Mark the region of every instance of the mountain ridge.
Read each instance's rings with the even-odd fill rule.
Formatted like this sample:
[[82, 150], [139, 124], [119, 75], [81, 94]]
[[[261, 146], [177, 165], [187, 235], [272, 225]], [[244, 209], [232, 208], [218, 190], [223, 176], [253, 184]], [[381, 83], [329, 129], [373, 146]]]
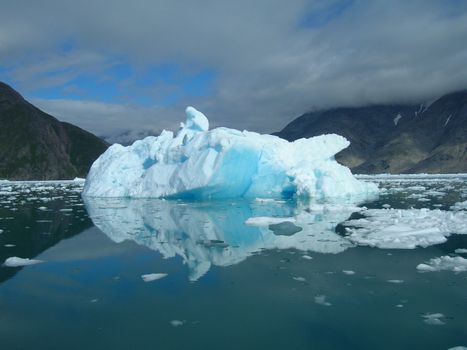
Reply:
[[5, 83], [0, 82], [0, 178], [12, 180], [37, 180], [70, 179], [77, 177], [85, 177], [93, 161], [108, 148], [108, 144], [91, 133], [72, 124], [60, 121], [54, 117], [42, 111], [24, 99], [21, 94]]
[[375, 105], [359, 107], [344, 107], [306, 113], [295, 119], [280, 131], [273, 134], [291, 141], [304, 137], [310, 137], [328, 133], [337, 133], [347, 138], [351, 143], [350, 147], [336, 155], [336, 159], [357, 173], [434, 173], [467, 172], [467, 89], [447, 94], [428, 104], [396, 104]]

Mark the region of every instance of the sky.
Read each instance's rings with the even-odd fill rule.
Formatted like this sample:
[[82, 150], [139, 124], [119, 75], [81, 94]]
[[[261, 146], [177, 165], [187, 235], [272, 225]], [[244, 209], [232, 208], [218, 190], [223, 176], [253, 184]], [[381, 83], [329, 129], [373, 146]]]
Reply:
[[127, 130], [147, 130], [176, 129], [184, 117], [184, 107], [191, 105], [205, 113], [213, 127], [224, 126], [263, 132], [278, 131], [295, 118], [308, 111], [344, 106], [359, 106], [380, 103], [414, 103], [429, 101], [446, 93], [467, 88], [467, 0], [395, 0], [391, 1], [325, 0], [131, 0], [73, 0], [1, 0], [0, 23], [0, 80], [11, 85], [36, 106], [62, 120], [70, 122], [99, 135], [110, 135]]

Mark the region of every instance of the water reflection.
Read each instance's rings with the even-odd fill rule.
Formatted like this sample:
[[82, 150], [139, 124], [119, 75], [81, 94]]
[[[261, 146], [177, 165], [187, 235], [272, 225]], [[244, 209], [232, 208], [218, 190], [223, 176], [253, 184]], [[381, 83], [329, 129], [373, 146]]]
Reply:
[[[96, 226], [110, 238], [117, 243], [127, 240], [132, 240], [160, 253], [165, 258], [180, 256], [188, 267], [190, 280], [195, 281], [208, 272], [211, 266], [227, 266], [241, 262], [253, 254], [263, 250], [280, 249], [296, 249], [304, 252], [339, 253], [352, 246], [349, 241], [335, 233], [336, 225], [347, 219], [356, 209], [351, 206], [342, 206], [335, 210], [327, 210], [324, 206], [305, 207], [292, 202], [253, 202], [249, 201], [189, 203], [149, 199], [110, 199], [84, 198], [89, 215]], [[246, 225], [245, 221], [252, 217], [286, 217], [293, 221], [270, 225], [254, 226]]]

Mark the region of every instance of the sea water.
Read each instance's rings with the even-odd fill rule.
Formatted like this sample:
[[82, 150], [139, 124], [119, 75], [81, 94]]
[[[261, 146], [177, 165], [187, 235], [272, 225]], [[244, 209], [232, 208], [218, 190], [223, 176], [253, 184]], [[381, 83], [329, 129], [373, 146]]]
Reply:
[[[384, 249], [361, 245], [349, 239], [345, 221], [365, 217], [365, 212], [351, 206], [326, 206], [326, 202], [306, 205], [289, 200], [266, 200], [193, 202], [153, 200], [97, 199], [82, 201], [82, 182], [0, 182], [0, 264], [13, 257], [37, 261], [29, 266], [0, 266], [0, 349], [149, 349], [410, 349], [447, 349], [457, 346], [467, 346], [467, 272], [444, 271], [424, 272], [417, 270], [418, 265], [440, 256], [467, 257], [460, 249], [467, 249], [467, 236], [452, 232], [444, 243], [410, 249]], [[380, 197], [359, 206], [371, 209], [394, 208], [404, 210], [423, 208], [455, 212], [453, 206], [467, 200], [467, 178], [463, 176], [384, 177], [364, 177], [364, 181], [378, 181], [381, 191]]]

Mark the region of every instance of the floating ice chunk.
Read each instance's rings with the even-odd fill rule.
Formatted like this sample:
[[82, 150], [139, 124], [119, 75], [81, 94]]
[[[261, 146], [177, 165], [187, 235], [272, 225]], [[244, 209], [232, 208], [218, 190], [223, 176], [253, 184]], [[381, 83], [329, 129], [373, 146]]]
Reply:
[[373, 246], [381, 248], [394, 249], [412, 249], [418, 246], [424, 247], [445, 242], [447, 236], [454, 233], [459, 234], [467, 234], [467, 212], [454, 212], [437, 210], [419, 209], [371, 209], [363, 212], [365, 218], [350, 220], [344, 223], [348, 235], [348, 239], [357, 244]]
[[308, 260], [312, 260], [313, 258], [311, 256], [307, 255], [302, 255], [302, 258]]
[[430, 325], [443, 325], [446, 323], [441, 320], [445, 318], [445, 317], [446, 316], [441, 313], [435, 313], [431, 314], [426, 314], [422, 315], [422, 318], [424, 318], [424, 322]]
[[37, 264], [43, 262], [42, 260], [36, 260], [27, 258], [13, 257], [9, 257], [11, 258], [7, 258], [3, 264], [4, 266], [11, 267], [16, 267], [32, 265]]
[[467, 350], [467, 347], [463, 346], [457, 346], [453, 347], [448, 349], [449, 350]]
[[356, 273], [352, 270], [343, 270], [342, 272], [347, 275], [353, 275]]
[[404, 283], [404, 281], [399, 279], [390, 279], [392, 280], [387, 280], [387, 282], [395, 284], [400, 284]]
[[170, 323], [173, 327], [177, 327], [181, 326], [185, 324], [185, 321], [183, 320], [171, 320]]
[[331, 306], [332, 304], [330, 302], [326, 301], [326, 295], [318, 295], [314, 297], [314, 300], [316, 304], [327, 306]]
[[161, 279], [167, 276], [167, 274], [165, 273], [150, 273], [152, 274], [147, 274], [141, 275], [141, 277], [144, 281], [145, 282], [149, 282]]
[[278, 224], [286, 222], [290, 222], [294, 224], [295, 220], [293, 217], [284, 218], [272, 217], [250, 217], [252, 218], [248, 218], [245, 222], [246, 225], [255, 226], [266, 226]]
[[15, 247], [15, 245], [13, 244], [5, 244], [4, 247], [11, 248], [11, 247]]
[[349, 211], [354, 212], [358, 212], [366, 209], [366, 208], [348, 204], [331, 203], [323, 204], [311, 203], [307, 205], [307, 209], [311, 212], [320, 212], [324, 213], [331, 212], [340, 212], [344, 211], [349, 212]]
[[444, 270], [456, 272], [467, 272], [467, 259], [463, 258], [459, 256], [455, 257], [445, 256], [440, 257], [431, 259], [430, 261], [425, 264], [424, 263], [420, 264], [416, 267], [419, 271], [423, 272], [427, 272], [440, 271]]
[[455, 250], [455, 253], [460, 254], [467, 254], [467, 249], [465, 248], [459, 248]]
[[296, 281], [302, 282], [306, 282], [306, 279], [303, 277], [299, 276], [298, 277], [294, 277], [292, 278]]
[[464, 201], [462, 202], [455, 203], [452, 207], [451, 205], [451, 210], [467, 210], [467, 201]]
[[187, 121], [175, 135], [169, 131], [164, 131], [157, 137], [150, 137], [137, 141], [127, 148], [115, 143], [93, 163], [85, 183], [83, 195], [94, 197], [139, 197], [197, 199], [211, 199], [244, 197], [249, 198], [287, 198], [292, 197], [335, 198], [364, 197], [378, 192], [375, 184], [357, 180], [348, 169], [334, 161], [334, 155], [347, 147], [349, 143], [345, 138], [334, 134], [324, 135], [290, 142], [275, 136], [224, 128], [208, 130], [209, 124], [207, 118], [192, 107], [186, 109]]

